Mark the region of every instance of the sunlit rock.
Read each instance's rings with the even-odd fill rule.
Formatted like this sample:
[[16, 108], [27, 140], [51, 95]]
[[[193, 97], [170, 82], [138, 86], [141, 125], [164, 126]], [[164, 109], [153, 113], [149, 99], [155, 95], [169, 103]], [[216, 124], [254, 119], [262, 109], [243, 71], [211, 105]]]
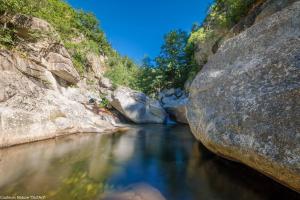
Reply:
[[283, 10], [261, 20], [251, 27], [238, 35], [226, 41], [204, 67], [194, 80], [190, 89], [190, 100], [188, 106], [188, 119], [192, 132], [204, 145], [217, 154], [243, 163], [269, 176], [283, 184], [295, 190], [300, 192], [300, 131], [299, 126], [300, 106], [299, 102], [300, 86], [300, 56], [300, 2], [298, 1], [291, 6]]
[[188, 98], [186, 92], [180, 89], [175, 89], [173, 88], [168, 90], [164, 90], [159, 94], [159, 98], [163, 107], [169, 114], [172, 117], [178, 122], [187, 124], [188, 123], [186, 113], [186, 108], [188, 100]]
[[114, 91], [110, 100], [110, 104], [116, 109], [133, 122], [138, 123], [163, 123], [167, 115], [159, 102], [159, 101], [152, 99], [148, 97], [143, 93], [135, 91], [125, 87], [119, 87]]

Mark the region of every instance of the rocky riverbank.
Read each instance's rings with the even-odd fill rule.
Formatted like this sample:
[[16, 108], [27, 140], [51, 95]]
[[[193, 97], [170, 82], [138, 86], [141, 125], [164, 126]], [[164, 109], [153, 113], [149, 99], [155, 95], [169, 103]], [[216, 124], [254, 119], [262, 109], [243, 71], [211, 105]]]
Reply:
[[99, 112], [95, 111], [94, 104], [89, 101], [92, 99], [101, 102], [102, 100], [99, 95], [99, 91], [101, 88], [100, 83], [105, 82], [99, 73], [103, 69], [103, 64], [101, 60], [92, 62], [94, 72], [89, 76], [95, 80], [95, 84], [87, 84], [86, 80], [80, 77], [75, 69], [70, 56], [65, 47], [59, 42], [56, 32], [50, 24], [43, 20], [23, 15], [16, 15], [7, 23], [11, 24], [16, 28], [17, 34], [21, 37], [26, 38], [31, 31], [39, 31], [41, 35], [36, 40], [23, 42], [18, 44], [15, 48], [10, 50], [4, 49], [0, 49], [0, 117], [1, 121], [0, 132], [0, 147], [5, 147], [23, 143], [46, 139], [68, 134], [87, 132], [95, 132], [114, 131], [118, 130], [118, 121], [117, 116], [108, 111], [103, 110]]
[[245, 164], [261, 172], [287, 186], [299, 192], [300, 188], [300, 106], [299, 102], [300, 96], [300, 39], [300, 1], [288, 4], [284, 1], [267, 1], [261, 10], [252, 15], [256, 16], [254, 24], [239, 34], [225, 41], [220, 47], [215, 55], [211, 56], [208, 62], [194, 80], [190, 89], [190, 101], [188, 107], [188, 119], [192, 132], [207, 148], [219, 155]]
[[[55, 29], [47, 22], [38, 18], [17, 14], [8, 18], [0, 19], [0, 23], [13, 28], [20, 41], [12, 48], [0, 48], [0, 148], [77, 133], [98, 133], [119, 131], [127, 123], [180, 123], [189, 124], [194, 135], [209, 149], [215, 153], [228, 159], [243, 163], [263, 173], [295, 191], [300, 192], [300, 103], [300, 1], [267, 0], [258, 2], [242, 20], [229, 32], [219, 38], [213, 38], [205, 48], [196, 49], [195, 56], [201, 64], [207, 62], [191, 84], [187, 84], [186, 91], [179, 89], [166, 89], [160, 92], [157, 99], [153, 99], [142, 93], [129, 88], [112, 84], [110, 80], [104, 77], [107, 59], [105, 55], [89, 52], [86, 57], [86, 70], [82, 75], [76, 70], [74, 61], [60, 39]], [[84, 37], [74, 38], [74, 43], [84, 40]], [[32, 37], [32, 31], [39, 36]]]

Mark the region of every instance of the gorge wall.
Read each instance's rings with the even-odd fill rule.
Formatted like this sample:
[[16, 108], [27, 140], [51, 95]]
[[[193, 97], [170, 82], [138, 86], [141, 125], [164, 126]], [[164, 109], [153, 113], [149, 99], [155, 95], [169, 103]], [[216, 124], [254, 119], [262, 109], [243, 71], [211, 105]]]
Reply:
[[[80, 77], [74, 66], [70, 56], [64, 45], [60, 42], [57, 34], [53, 27], [45, 21], [40, 19], [23, 15], [15, 15], [7, 23], [14, 27], [19, 37], [23, 39], [19, 44], [12, 49], [1, 48], [0, 54], [0, 148], [34, 141], [56, 137], [61, 135], [84, 132], [98, 132], [113, 131], [117, 129], [114, 125], [116, 124], [115, 118], [112, 114], [104, 112], [98, 113], [93, 112], [93, 105], [88, 104], [90, 99], [101, 101], [98, 90], [101, 89], [99, 82], [102, 83], [99, 78], [97, 80], [97, 72], [101, 71], [102, 63], [96, 63], [94, 67], [98, 68], [90, 77], [95, 79], [95, 84], [91, 85], [87, 85], [86, 81]], [[40, 33], [39, 37], [33, 40], [27, 38], [31, 31], [37, 31]]]
[[[188, 99], [186, 92], [176, 89], [162, 91], [159, 95], [159, 100], [154, 100], [141, 93], [125, 87], [116, 87], [104, 76], [106, 56], [90, 52], [86, 58], [89, 70], [83, 75], [79, 75], [72, 57], [60, 39], [55, 29], [47, 22], [41, 19], [24, 15], [16, 14], [7, 21], [0, 21], [14, 27], [18, 36], [22, 41], [13, 48], [0, 48], [0, 148], [69, 134], [85, 132], [112, 132], [118, 130], [118, 123], [122, 115], [132, 123], [165, 123], [168, 118], [167, 112], [179, 122], [189, 124], [194, 135], [210, 150], [223, 157], [246, 164], [296, 191], [300, 192], [300, 36], [300, 0], [266, 0], [259, 3], [231, 30], [220, 39], [210, 41], [208, 45], [197, 50], [195, 56], [201, 64], [208, 61], [187, 89], [190, 93]], [[106, 99], [112, 110], [98, 109], [97, 105]], [[40, 33], [37, 38], [29, 37], [33, 31]], [[83, 36], [74, 39], [74, 44], [84, 40]]]
[[245, 164], [261, 172], [287, 186], [299, 192], [300, 188], [300, 110], [300, 17], [300, 2], [274, 1], [267, 1], [266, 6], [254, 15], [253, 25], [238, 34], [233, 34], [221, 44], [216, 53], [209, 58], [208, 62], [196, 77], [191, 86], [188, 107], [188, 119], [192, 132], [207, 148], [219, 155]]

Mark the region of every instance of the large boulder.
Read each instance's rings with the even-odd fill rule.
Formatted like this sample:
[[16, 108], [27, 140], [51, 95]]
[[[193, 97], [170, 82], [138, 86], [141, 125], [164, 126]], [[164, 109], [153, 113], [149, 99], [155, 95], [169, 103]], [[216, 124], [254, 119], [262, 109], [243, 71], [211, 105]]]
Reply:
[[190, 89], [190, 100], [188, 104], [188, 120], [193, 134], [210, 150], [224, 157], [241, 162], [269, 176], [283, 184], [299, 192], [300, 190], [300, 80], [300, 1], [297, 2], [279, 12], [264, 18], [238, 35], [224, 42], [218, 51], [208, 62], [194, 80]]
[[20, 72], [27, 76], [32, 78], [36, 80], [42, 84], [44, 86], [51, 89], [58, 90], [58, 85], [55, 78], [54, 77], [51, 72], [46, 69], [46, 68], [35, 62], [21, 55], [17, 52], [10, 51], [6, 50], [0, 50], [0, 71], [7, 71]]
[[[87, 107], [88, 98], [78, 92], [64, 88], [65, 91], [62, 93], [57, 91], [44, 88], [35, 79], [25, 76], [19, 72], [9, 71], [0, 71], [0, 117], [1, 121], [0, 128], [0, 148], [14, 145], [24, 143], [52, 138], [63, 135], [85, 132], [96, 132], [111, 131], [116, 128], [109, 122], [89, 109]], [[76, 96], [71, 94], [75, 92]]]
[[257, 22], [279, 11], [295, 2], [300, 1], [298, 0], [265, 0], [267, 1], [263, 1], [259, 12], [255, 19], [256, 23]]
[[54, 44], [49, 50], [50, 50], [47, 54], [45, 58], [46, 62], [43, 63], [50, 72], [51, 72], [60, 78], [70, 83], [75, 84], [79, 81], [80, 77], [78, 73], [74, 67], [73, 64], [71, 57], [63, 45]]
[[99, 78], [105, 73], [106, 69], [105, 62], [107, 58], [103, 56], [95, 54], [96, 53], [90, 53], [88, 54], [87, 55], [87, 62], [88, 66], [92, 72], [93, 72], [95, 76]]
[[[16, 33], [23, 41], [18, 43], [16, 47], [17, 50], [24, 53], [28, 59], [36, 63], [49, 71], [54, 74], [60, 79], [64, 80], [68, 83], [75, 84], [80, 80], [80, 77], [73, 65], [71, 57], [66, 49], [59, 41], [59, 37], [51, 25], [47, 22], [41, 19], [24, 15], [19, 14], [12, 17], [10, 21], [7, 22], [16, 29]], [[36, 38], [32, 38], [31, 33], [34, 32], [39, 36]]]
[[184, 123], [186, 124], [188, 123], [186, 113], [186, 108], [188, 100], [188, 98], [186, 92], [181, 90], [182, 89], [175, 89], [173, 88], [168, 90], [164, 90], [159, 94], [159, 98], [163, 107], [171, 117], [175, 118], [176, 121], [180, 123]]
[[160, 104], [159, 101], [152, 99], [148, 97], [143, 93], [135, 91], [125, 87], [118, 87], [113, 93], [109, 100], [111, 105], [125, 116], [130, 120], [135, 123], [163, 123], [167, 117], [166, 113]]

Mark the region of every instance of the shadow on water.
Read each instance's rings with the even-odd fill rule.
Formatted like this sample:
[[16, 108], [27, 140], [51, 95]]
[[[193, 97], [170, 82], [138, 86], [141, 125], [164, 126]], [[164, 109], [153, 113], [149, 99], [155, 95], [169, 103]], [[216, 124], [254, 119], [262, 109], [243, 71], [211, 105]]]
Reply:
[[245, 166], [218, 157], [208, 151], [195, 140], [186, 126], [179, 126], [171, 127], [159, 125], [146, 125], [134, 127], [125, 133], [110, 135], [90, 134], [78, 135], [0, 150], [0, 195], [44, 195], [49, 199], [102, 199], [107, 193], [121, 191], [132, 184], [144, 183], [158, 190], [166, 199], [175, 200], [211, 200], [235, 200], [300, 199], [298, 194], [284, 187], [261, 174]]

